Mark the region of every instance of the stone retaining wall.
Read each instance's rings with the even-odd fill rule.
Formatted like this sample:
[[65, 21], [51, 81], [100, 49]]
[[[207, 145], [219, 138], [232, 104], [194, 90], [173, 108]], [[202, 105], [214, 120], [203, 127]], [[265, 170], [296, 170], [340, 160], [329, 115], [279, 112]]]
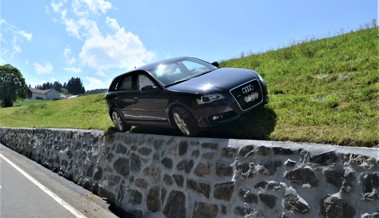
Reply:
[[0, 142], [100, 196], [107, 198], [109, 202], [118, 206], [137, 217], [252, 217], [368, 217], [379, 217], [379, 148], [350, 148], [344, 147], [261, 141], [179, 137], [121, 133], [106, 135], [100, 131], [65, 130], [59, 129], [18, 129], [0, 128]]

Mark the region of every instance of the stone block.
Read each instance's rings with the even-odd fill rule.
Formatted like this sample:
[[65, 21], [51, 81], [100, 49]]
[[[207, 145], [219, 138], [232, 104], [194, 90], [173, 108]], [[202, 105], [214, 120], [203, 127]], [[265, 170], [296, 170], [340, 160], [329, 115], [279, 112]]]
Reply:
[[202, 148], [216, 150], [218, 148], [218, 144], [216, 143], [203, 143], [201, 144]]
[[171, 169], [173, 164], [173, 163], [172, 159], [166, 157], [164, 158], [163, 158], [161, 162], [163, 165], [165, 167], [169, 169]]
[[139, 178], [135, 180], [135, 185], [140, 188], [145, 189], [148, 187], [148, 182], [141, 178]]
[[130, 197], [128, 203], [130, 203], [132, 205], [140, 205], [142, 202], [143, 196], [140, 192], [136, 190], [132, 190], [130, 193]]
[[147, 198], [146, 202], [147, 208], [150, 212], [155, 212], [159, 211], [161, 206], [160, 195], [160, 188], [158, 187], [153, 187], [148, 191]]
[[252, 203], [257, 204], [258, 202], [258, 198], [256, 194], [255, 196], [255, 194], [251, 192], [251, 190], [245, 188], [241, 188], [239, 192], [239, 196], [243, 202], [249, 204], [254, 204]]
[[320, 217], [327, 218], [351, 218], [355, 217], [356, 211], [356, 210], [345, 201], [343, 200], [339, 194], [335, 194], [337, 195], [329, 195], [321, 202], [320, 207]]
[[222, 148], [221, 152], [221, 156], [224, 158], [230, 159], [234, 157], [235, 157], [236, 153], [237, 155], [238, 150], [237, 148], [229, 147], [225, 147], [227, 148]]
[[115, 162], [113, 166], [117, 173], [118, 173], [123, 176], [128, 176], [130, 172], [129, 163], [129, 159], [124, 157], [119, 157]]
[[176, 170], [185, 171], [186, 173], [190, 173], [190, 172], [193, 167], [194, 163], [194, 161], [190, 159], [185, 159], [187, 160], [183, 160], [178, 163], [176, 167], [178, 169]]
[[123, 145], [120, 143], [118, 143], [116, 147], [116, 152], [115, 150], [116, 154], [126, 154], [127, 152], [127, 148]]
[[312, 186], [317, 186], [318, 184], [318, 180], [315, 173], [314, 172], [310, 167], [305, 167], [303, 168], [298, 168], [291, 171], [285, 173], [284, 177], [294, 183], [305, 185], [303, 184], [309, 184]]
[[204, 183], [195, 181], [195, 180], [190, 179], [188, 180], [187, 181], [187, 188], [190, 190], [194, 190], [194, 191], [203, 195], [207, 198], [211, 197], [210, 196], [211, 185]]
[[324, 171], [324, 175], [326, 179], [326, 181], [334, 186], [339, 189], [342, 185], [343, 176], [343, 172], [344, 171], [340, 170], [331, 169], [330, 168]]
[[171, 191], [164, 207], [163, 214], [168, 218], [182, 218], [187, 217], [186, 206], [186, 197], [184, 193], [180, 191], [172, 190], [174, 191]]
[[183, 176], [179, 175], [173, 175], [173, 177], [177, 185], [177, 186], [182, 187], [183, 187], [184, 180]]
[[244, 179], [250, 179], [254, 176], [255, 172], [255, 167], [253, 162], [249, 163], [247, 163], [241, 164], [242, 163], [237, 164], [236, 169], [236, 176], [241, 178]]
[[206, 176], [210, 175], [210, 168], [209, 164], [203, 162], [199, 163], [195, 168], [194, 171], [195, 175], [199, 176], [200, 177]]
[[379, 200], [379, 173], [365, 173], [363, 174], [362, 174], [360, 179], [361, 181], [363, 193], [363, 199], [366, 200]]
[[138, 149], [138, 153], [144, 156], [148, 156], [152, 151], [152, 149], [147, 147], [142, 147]]
[[214, 188], [214, 197], [221, 200], [230, 201], [231, 198], [233, 194], [235, 185], [234, 182], [228, 182], [226, 183], [216, 184]]
[[180, 157], [181, 156], [182, 156], [186, 154], [187, 152], [188, 146], [188, 142], [186, 141], [181, 141], [179, 144], [178, 152]]
[[151, 181], [152, 182], [159, 182], [161, 179], [161, 170], [159, 168], [155, 167], [146, 167], [143, 171], [144, 175], [148, 177]]
[[300, 197], [296, 191], [296, 190], [291, 187], [285, 190], [284, 204], [284, 208], [295, 213], [299, 213], [303, 214], [307, 213], [310, 209], [309, 205], [308, 204], [304, 199]]
[[192, 215], [193, 214], [192, 218], [216, 218], [218, 214], [218, 209], [217, 205], [204, 202], [195, 202]]
[[133, 153], [132, 153], [130, 157], [130, 168], [132, 172], [139, 172], [141, 169], [141, 160], [139, 156]]
[[253, 155], [254, 155], [254, 148], [256, 148], [252, 145], [248, 145], [240, 149], [239, 154], [240, 157], [245, 158], [249, 157]]
[[318, 164], [325, 166], [327, 166], [335, 164], [337, 162], [338, 158], [335, 152], [333, 151], [329, 152], [328, 152], [313, 156], [310, 157], [310, 162]]
[[165, 174], [163, 178], [163, 182], [164, 181], [166, 185], [171, 186], [173, 184], [173, 180], [172, 177], [166, 174]]
[[270, 154], [271, 154], [271, 148], [263, 146], [259, 146], [261, 147], [258, 147], [256, 151], [257, 155], [266, 156]]
[[217, 176], [222, 177], [231, 177], [233, 174], [233, 167], [229, 165], [224, 164], [223, 162], [217, 161], [216, 164], [216, 172]]
[[273, 147], [272, 149], [274, 153], [274, 155], [292, 155], [294, 154], [293, 150], [285, 148], [277, 147]]
[[259, 196], [259, 200], [265, 205], [271, 209], [273, 209], [276, 205], [277, 198], [276, 196], [269, 194], [261, 193], [257, 196]]

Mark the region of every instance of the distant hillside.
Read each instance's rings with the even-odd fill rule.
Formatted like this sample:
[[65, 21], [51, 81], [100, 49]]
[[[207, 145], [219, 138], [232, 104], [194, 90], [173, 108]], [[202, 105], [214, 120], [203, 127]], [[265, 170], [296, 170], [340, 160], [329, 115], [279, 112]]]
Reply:
[[[379, 81], [378, 28], [372, 28], [325, 39], [306, 42], [286, 48], [232, 60], [224, 61], [220, 63], [222, 67], [237, 67], [253, 69], [260, 73], [267, 83], [271, 102], [263, 108], [260, 108], [245, 116], [237, 122], [226, 125], [204, 133], [203, 137], [216, 137], [258, 139], [304, 141], [322, 143], [335, 143], [343, 145], [364, 146], [375, 146], [379, 144]], [[107, 112], [103, 93], [94, 95], [82, 96], [77, 98], [51, 102], [37, 101], [30, 101], [18, 102], [22, 106], [0, 109], [0, 126], [17, 127], [53, 127], [95, 129], [107, 130], [113, 126]], [[154, 128], [135, 128], [133, 132], [167, 134], [178, 134], [174, 131], [158, 130]]]

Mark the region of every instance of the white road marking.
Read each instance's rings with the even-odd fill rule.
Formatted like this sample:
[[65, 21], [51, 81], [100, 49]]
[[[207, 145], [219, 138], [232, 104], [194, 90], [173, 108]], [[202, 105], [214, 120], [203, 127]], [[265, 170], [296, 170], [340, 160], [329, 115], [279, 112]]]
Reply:
[[1, 159], [2, 158], [18, 171], [24, 176], [28, 179], [43, 191], [71, 213], [76, 217], [79, 218], [87, 218], [86, 216], [81, 213], [58, 196], [31, 176], [8, 159], [1, 154], [0, 155]]

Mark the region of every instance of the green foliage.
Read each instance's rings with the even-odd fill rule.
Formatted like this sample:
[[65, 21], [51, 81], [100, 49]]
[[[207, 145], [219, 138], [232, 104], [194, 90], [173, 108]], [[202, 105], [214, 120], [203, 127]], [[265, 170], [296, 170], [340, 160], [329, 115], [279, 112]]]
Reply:
[[72, 77], [68, 82], [66, 86], [65, 87], [69, 93], [73, 94], [71, 95], [76, 95], [83, 94], [85, 93], [85, 89], [80, 79], [81, 78], [76, 78]]
[[27, 94], [27, 87], [24, 79], [23, 76], [19, 70], [11, 65], [7, 64], [6, 65], [0, 66], [0, 96], [1, 106], [4, 107], [9, 107], [13, 106], [13, 102], [18, 98], [26, 98]]

